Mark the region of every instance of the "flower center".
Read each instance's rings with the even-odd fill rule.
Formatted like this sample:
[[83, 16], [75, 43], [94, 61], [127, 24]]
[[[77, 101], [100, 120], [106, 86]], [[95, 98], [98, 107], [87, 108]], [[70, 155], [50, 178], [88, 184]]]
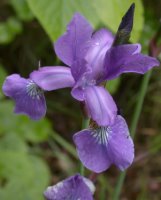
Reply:
[[81, 82], [81, 86], [83, 90], [84, 89], [89, 86], [92, 86], [96, 84], [96, 82], [93, 78], [93, 80], [89, 80], [85, 77], [83, 77]]
[[43, 90], [38, 86], [31, 80], [30, 80], [26, 87], [27, 93], [32, 99], [36, 99], [39, 100], [43, 93]]
[[96, 143], [97, 142], [100, 144], [104, 144], [105, 146], [108, 142], [108, 138], [111, 131], [110, 127], [100, 127], [96, 128], [92, 133], [92, 136], [96, 139]]

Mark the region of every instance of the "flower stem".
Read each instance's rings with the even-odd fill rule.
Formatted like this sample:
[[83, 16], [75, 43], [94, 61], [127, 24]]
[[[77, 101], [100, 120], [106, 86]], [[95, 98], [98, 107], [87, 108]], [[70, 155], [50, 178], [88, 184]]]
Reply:
[[77, 155], [75, 151], [75, 148], [68, 142], [62, 137], [57, 133], [55, 131], [50, 134], [50, 135], [54, 141], [55, 141], [70, 153], [73, 157], [77, 159]]
[[[84, 129], [88, 128], [89, 124], [89, 118], [83, 117], [82, 124], [82, 129]], [[82, 163], [80, 163], [80, 173], [83, 177], [85, 173], [85, 169]]]
[[[152, 71], [149, 71], [143, 78], [143, 79], [140, 90], [138, 96], [139, 98], [137, 103], [136, 106], [133, 117], [132, 122], [130, 129], [131, 137], [134, 138], [136, 131], [137, 126], [139, 118], [142, 108], [143, 103], [147, 90], [148, 85]], [[114, 191], [113, 200], [118, 200], [120, 199], [120, 195], [121, 191], [124, 181], [124, 180], [126, 176], [126, 171], [122, 172], [121, 172], [118, 178], [116, 186]]]

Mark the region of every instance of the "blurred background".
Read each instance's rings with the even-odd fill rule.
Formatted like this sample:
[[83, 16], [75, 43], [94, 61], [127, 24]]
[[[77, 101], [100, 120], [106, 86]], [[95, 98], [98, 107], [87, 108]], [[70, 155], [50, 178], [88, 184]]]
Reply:
[[[61, 64], [54, 52], [53, 47], [53, 42], [65, 31], [65, 27], [76, 11], [82, 13], [92, 24], [94, 28], [105, 27], [115, 33], [123, 15], [132, 3], [136, 2], [136, 7], [134, 28], [132, 33], [131, 42], [137, 42], [141, 43], [144, 53], [148, 53], [148, 45], [150, 40], [158, 29], [161, 16], [161, 0], [123, 0], [70, 0], [66, 1], [60, 0], [0, 0], [0, 85], [1, 87], [6, 76], [13, 73], [18, 73], [22, 76], [27, 77], [33, 70], [38, 68], [39, 60], [42, 66], [49, 66]], [[70, 89], [63, 89], [56, 91], [46, 93], [47, 104], [48, 108], [46, 117], [38, 122], [32, 121], [27, 117], [13, 114], [14, 103], [3, 95], [0, 87], [0, 200], [43, 200], [43, 192], [48, 185], [52, 185], [65, 178], [79, 171], [80, 166], [72, 139], [72, 135], [81, 129], [82, 118], [79, 103], [72, 98], [70, 94]], [[135, 149], [136, 155], [134, 163], [128, 170], [121, 194], [120, 200], [161, 200], [161, 70], [154, 69], [150, 81], [144, 102], [135, 137]], [[143, 76], [134, 74], [125, 74], [115, 81], [111, 81], [107, 84], [107, 88], [113, 95], [117, 103], [121, 113], [126, 119], [130, 127], [138, 96]], [[108, 171], [100, 175], [96, 183], [97, 188], [95, 196], [95, 200], [109, 200], [113, 199], [113, 192], [119, 172], [113, 165]], [[91, 173], [86, 169], [87, 176]]]

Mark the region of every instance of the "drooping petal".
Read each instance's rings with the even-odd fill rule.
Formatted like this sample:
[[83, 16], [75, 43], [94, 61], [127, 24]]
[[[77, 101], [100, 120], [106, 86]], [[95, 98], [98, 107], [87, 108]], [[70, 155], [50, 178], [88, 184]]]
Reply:
[[72, 97], [79, 101], [84, 101], [85, 98], [84, 91], [81, 87], [74, 87], [73, 89], [72, 87], [71, 93]]
[[[79, 158], [85, 167], [97, 173], [104, 171], [109, 168], [111, 164], [110, 155], [108, 155], [107, 148], [105, 144], [108, 136], [106, 134], [106, 130], [104, 134], [103, 131], [96, 130], [90, 129], [85, 129], [75, 134], [73, 138], [76, 146]], [[98, 135], [97, 133], [98, 131]]]
[[71, 21], [68, 25], [67, 28], [67, 32], [56, 41], [54, 45], [56, 54], [66, 65], [71, 66], [74, 61], [79, 58], [82, 57], [85, 53], [84, 45], [91, 37], [93, 30], [91, 26], [85, 18], [78, 13], [76, 13]]
[[77, 199], [84, 200], [93, 200], [92, 193], [92, 191], [90, 191], [90, 186], [94, 187], [93, 183], [88, 179], [77, 174], [77, 175], [71, 177], [60, 182], [53, 186], [48, 187], [44, 194], [47, 200], [79, 200]]
[[120, 170], [124, 170], [131, 165], [132, 162], [134, 157], [134, 147], [133, 142], [129, 134], [128, 128], [126, 123], [122, 116], [117, 116], [116, 120], [112, 126], [104, 127], [99, 127], [95, 129], [86, 129], [75, 134], [73, 138], [77, 149], [78, 155], [82, 163], [89, 169], [97, 173], [103, 172], [111, 166], [111, 164], [115, 164]]
[[105, 55], [107, 51], [111, 46], [114, 39], [114, 37], [111, 32], [105, 29], [100, 29], [100, 30], [93, 34], [91, 41], [88, 43], [86, 44], [90, 47], [89, 48], [85, 57], [85, 58], [90, 65], [91, 65], [93, 72], [93, 76], [97, 79], [98, 79], [102, 76], [104, 64], [104, 61]]
[[152, 57], [143, 55], [139, 53], [141, 48], [137, 45], [133, 45], [129, 44], [131, 45], [122, 45], [114, 47], [109, 50], [106, 55], [105, 62], [105, 74], [106, 80], [117, 78], [120, 74], [130, 72], [136, 73], [143, 74], [155, 66], [159, 66], [159, 61], [156, 59]]
[[98, 125], [102, 126], [106, 126], [112, 124], [113, 124], [114, 121], [117, 114], [117, 108], [115, 103], [112, 97], [106, 89], [102, 87], [98, 86], [89, 86], [84, 90], [85, 94], [85, 103], [86, 103], [89, 114], [93, 120], [97, 122]]
[[26, 79], [21, 77], [17, 74], [14, 74], [7, 77], [3, 85], [3, 91], [5, 95], [11, 97], [15, 102], [15, 108], [14, 112], [18, 114], [23, 114], [28, 115], [31, 119], [38, 120], [44, 116], [46, 112], [46, 104], [44, 95], [42, 89], [41, 89], [30, 79]]
[[45, 90], [49, 91], [58, 89], [68, 87], [73, 87], [73, 86], [75, 82], [71, 73], [70, 68], [66, 67], [59, 66], [55, 67], [43, 67], [41, 68], [37, 71], [35, 71], [30, 74], [30, 78], [40, 87]]
[[108, 151], [110, 155], [111, 159], [111, 162], [117, 166], [120, 170], [124, 170], [130, 166], [133, 161], [134, 157], [134, 145], [129, 133], [128, 127], [125, 120], [122, 116], [118, 115], [114, 124], [111, 126], [109, 131], [112, 132], [109, 134], [108, 147]]

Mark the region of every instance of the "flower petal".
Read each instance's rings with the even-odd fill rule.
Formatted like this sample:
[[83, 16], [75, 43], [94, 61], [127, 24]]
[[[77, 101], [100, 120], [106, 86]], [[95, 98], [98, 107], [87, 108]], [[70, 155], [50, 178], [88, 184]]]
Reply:
[[73, 87], [73, 86], [75, 82], [71, 74], [70, 68], [66, 67], [56, 66], [58, 67], [43, 67], [41, 68], [37, 71], [35, 71], [30, 74], [30, 78], [40, 87], [45, 90], [49, 91], [58, 89], [68, 87]]
[[159, 66], [159, 61], [156, 59], [152, 57], [143, 55], [143, 54], [138, 53], [140, 52], [140, 46], [139, 46], [136, 44], [130, 45], [132, 44], [128, 45], [122, 45], [114, 47], [109, 50], [106, 55], [105, 62], [105, 79], [108, 80], [112, 79], [117, 78], [120, 74], [130, 72], [136, 73], [143, 74], [155, 66]]
[[106, 89], [102, 87], [96, 86], [89, 86], [84, 90], [85, 94], [85, 102], [87, 106], [89, 114], [93, 120], [97, 122], [97, 124], [101, 126], [105, 126], [109, 125], [113, 123], [117, 114], [117, 108], [115, 103], [112, 97]]
[[71, 72], [76, 82], [77, 81], [84, 75], [84, 73], [89, 72], [93, 71], [92, 70], [90, 66], [88, 65], [87, 61], [83, 59], [79, 59], [79, 60], [74, 61], [72, 65], [71, 66]]
[[17, 74], [14, 74], [7, 77], [3, 85], [3, 91], [5, 95], [10, 97], [15, 100], [16, 105], [15, 106], [15, 113], [20, 113], [28, 115], [31, 119], [38, 120], [44, 116], [46, 112], [46, 104], [43, 92], [32, 80], [28, 79], [22, 78]]
[[114, 38], [114, 37], [111, 32], [105, 29], [100, 29], [100, 30], [93, 34], [91, 41], [88, 43], [87, 44], [89, 47], [85, 58], [90, 65], [91, 65], [93, 72], [93, 76], [97, 79], [98, 79], [102, 76], [104, 64], [105, 55], [107, 51], [111, 46], [113, 42]]
[[123, 117], [119, 116], [117, 116], [115, 121], [113, 125], [105, 127], [99, 127], [95, 129], [86, 129], [81, 131], [77, 133], [73, 136], [74, 142], [76, 145], [78, 155], [82, 163], [89, 169], [97, 173], [103, 172], [111, 166], [111, 164], [115, 164], [120, 170], [124, 170], [131, 165], [132, 162], [134, 158], [134, 145], [132, 140], [129, 134], [129, 131], [126, 123]]
[[75, 145], [76, 144], [78, 155], [80, 159], [84, 166], [93, 171], [97, 173], [99, 173], [106, 170], [106, 169], [110, 167], [111, 164], [110, 155], [108, 155], [107, 148], [102, 139], [100, 138], [105, 138], [103, 139], [106, 140], [106, 135], [104, 135], [104, 137], [101, 135], [97, 137], [97, 129], [96, 131], [92, 129], [86, 129], [76, 133], [73, 137]]
[[110, 130], [111, 132], [109, 136], [108, 146], [108, 150], [111, 158], [111, 162], [117, 166], [120, 170], [125, 170], [133, 162], [134, 156], [134, 146], [131, 136], [130, 138], [128, 127], [125, 120], [122, 116], [118, 115], [115, 122], [110, 128], [112, 130]]
[[85, 52], [83, 47], [84, 45], [91, 37], [93, 30], [91, 26], [85, 18], [78, 13], [76, 13], [71, 21], [68, 25], [67, 28], [67, 32], [62, 36], [58, 39], [54, 45], [56, 54], [63, 62], [69, 66], [71, 66], [74, 61], [78, 58], [83, 57], [83, 56]]
[[[90, 190], [90, 188], [88, 186], [89, 183], [93, 185], [93, 184], [90, 180], [85, 178], [78, 174], [76, 175], [64, 180], [65, 181], [60, 182], [53, 186], [48, 187], [44, 194], [47, 199], [48, 200], [69, 200], [79, 200], [77, 199], [84, 200], [93, 200], [92, 193]], [[87, 181], [88, 180], [88, 184]]]
[[75, 88], [72, 88], [71, 94], [73, 98], [74, 98], [79, 101], [84, 101], [85, 97], [84, 96], [84, 90], [83, 89], [78, 87], [73, 87]]

